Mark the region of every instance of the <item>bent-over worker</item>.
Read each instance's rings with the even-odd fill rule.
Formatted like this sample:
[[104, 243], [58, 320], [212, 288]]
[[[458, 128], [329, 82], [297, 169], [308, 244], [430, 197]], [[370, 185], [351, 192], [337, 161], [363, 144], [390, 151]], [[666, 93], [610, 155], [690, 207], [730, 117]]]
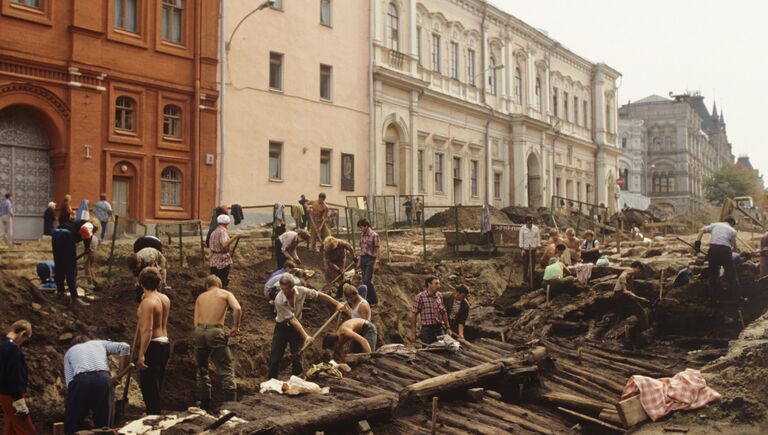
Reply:
[[346, 321], [341, 324], [336, 332], [327, 334], [323, 339], [322, 348], [332, 350], [335, 359], [342, 361], [346, 354], [345, 348], [347, 343], [351, 343], [349, 349], [350, 353], [370, 353], [375, 352], [377, 343], [378, 333], [376, 327], [371, 321], [359, 318], [354, 318]]
[[297, 252], [298, 247], [301, 243], [309, 240], [310, 236], [306, 230], [299, 230], [297, 231], [287, 231], [280, 235], [275, 243], [275, 256], [277, 263], [278, 269], [284, 268], [286, 261], [290, 260], [297, 265], [302, 264]]
[[221, 279], [224, 288], [228, 287], [230, 269], [233, 262], [229, 249], [232, 243], [237, 240], [245, 236], [238, 234], [230, 237], [227, 231], [227, 228], [231, 220], [228, 215], [222, 214], [217, 217], [218, 227], [210, 234], [209, 245], [211, 251], [210, 264], [210, 273], [217, 276]]
[[54, 274], [58, 295], [65, 295], [64, 283], [65, 279], [69, 288], [71, 303], [76, 303], [85, 306], [91, 305], [78, 297], [76, 277], [77, 275], [77, 243], [82, 241], [87, 252], [90, 248], [93, 227], [91, 223], [82, 220], [78, 221], [74, 221], [70, 220], [62, 224], [53, 232], [52, 239], [52, 248], [55, 268]]
[[710, 288], [715, 289], [720, 287], [719, 283], [720, 271], [721, 266], [725, 271], [725, 277], [732, 292], [736, 295], [739, 293], [739, 285], [732, 254], [736, 247], [737, 233], [735, 228], [736, 220], [731, 216], [725, 218], [723, 222], [715, 223], [701, 227], [694, 245], [697, 253], [701, 252], [701, 241], [703, 234], [707, 233], [711, 234], [710, 246], [707, 255], [707, 259], [709, 263], [708, 271]]
[[469, 291], [468, 287], [464, 285], [459, 285], [453, 294], [446, 295], [444, 302], [448, 317], [450, 329], [456, 332], [459, 338], [464, 339], [464, 329], [468, 317], [470, 306], [466, 299], [468, 295]]
[[352, 261], [348, 264], [354, 264], [356, 260], [353, 246], [347, 242], [336, 238], [332, 236], [328, 236], [323, 241], [323, 249], [325, 268], [325, 278], [327, 283], [332, 286], [336, 287], [337, 291], [337, 299], [341, 294], [342, 288], [342, 284], [344, 280], [344, 275], [347, 265], [347, 253]]

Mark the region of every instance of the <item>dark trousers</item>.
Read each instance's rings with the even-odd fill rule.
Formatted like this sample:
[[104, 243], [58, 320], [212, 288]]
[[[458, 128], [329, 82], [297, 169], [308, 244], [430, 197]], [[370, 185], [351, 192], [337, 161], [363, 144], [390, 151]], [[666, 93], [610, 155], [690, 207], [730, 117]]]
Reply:
[[584, 263], [590, 263], [595, 264], [600, 257], [600, 255], [599, 251], [594, 251], [596, 252], [583, 253], [581, 254], [581, 258]]
[[147, 415], [160, 415], [162, 410], [161, 391], [166, 367], [170, 354], [170, 344], [155, 341], [151, 341], [145, 354], [145, 363], [149, 368], [140, 371], [139, 383], [145, 405]]
[[108, 221], [100, 221], [101, 225], [101, 228], [100, 241], [104, 241], [105, 240], [106, 232], [107, 234]]
[[282, 245], [279, 240], [275, 240], [275, 249], [274, 251], [278, 269], [283, 269], [286, 261], [287, 261], [287, 257], [285, 255], [282, 250]]
[[522, 255], [521, 260], [523, 271], [523, 280], [525, 284], [530, 284], [530, 277], [535, 270], [535, 263], [536, 249], [525, 249]]
[[416, 214], [416, 223], [417, 225], [421, 225], [422, 223], [422, 217], [423, 213], [419, 211], [417, 211]]
[[739, 292], [739, 286], [731, 249], [730, 247], [722, 245], [710, 245], [708, 253], [708, 260], [709, 264], [708, 269], [710, 289], [720, 288], [719, 279], [721, 266], [725, 271], [725, 276], [731, 291], [738, 296]]
[[268, 378], [277, 378], [279, 374], [280, 363], [284, 354], [286, 345], [290, 345], [291, 350], [292, 370], [292, 375], [299, 375], [303, 371], [300, 351], [304, 343], [304, 340], [297, 330], [287, 321], [276, 323], [273, 335], [269, 365]]
[[371, 306], [378, 304], [377, 294], [373, 282], [375, 262], [375, 257], [366, 255], [360, 257], [360, 264], [363, 275], [363, 283], [367, 286], [368, 290], [367, 300]]
[[114, 386], [109, 372], [104, 371], [82, 373], [75, 376], [68, 386], [65, 413], [65, 425], [64, 429], [66, 434], [73, 434], [79, 430], [84, 429], [83, 422], [89, 413], [92, 413], [92, 418], [95, 428], [112, 427], [114, 415]]
[[211, 274], [215, 275], [215, 276], [219, 277], [222, 282], [222, 287], [227, 289], [229, 282], [229, 278], [230, 266], [227, 266], [221, 269], [212, 267], [210, 269]]
[[57, 229], [53, 231], [52, 240], [52, 248], [54, 260], [54, 267], [55, 281], [58, 293], [61, 295], [65, 294], [65, 289], [64, 285], [65, 279], [70, 292], [71, 297], [77, 298], [77, 284], [76, 280], [77, 268], [77, 259], [76, 243], [73, 235], [69, 230], [63, 229]]
[[438, 324], [432, 325], [422, 325], [420, 332], [419, 338], [422, 342], [426, 344], [430, 344], [438, 341], [438, 336], [444, 335], [442, 325]]

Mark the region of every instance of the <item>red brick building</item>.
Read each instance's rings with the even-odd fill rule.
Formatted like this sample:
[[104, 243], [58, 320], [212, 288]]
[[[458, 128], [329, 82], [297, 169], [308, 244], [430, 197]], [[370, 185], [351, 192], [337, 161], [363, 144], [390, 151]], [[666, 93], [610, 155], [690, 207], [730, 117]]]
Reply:
[[100, 192], [107, 192], [116, 212], [147, 222], [208, 217], [214, 204], [216, 191], [217, 71], [219, 40], [219, 0], [0, 0], [0, 195], [12, 190], [16, 208], [16, 233], [19, 238], [38, 237], [42, 232], [42, 215], [49, 200], [59, 203], [65, 194], [71, 194], [74, 208], [84, 198], [96, 202]]

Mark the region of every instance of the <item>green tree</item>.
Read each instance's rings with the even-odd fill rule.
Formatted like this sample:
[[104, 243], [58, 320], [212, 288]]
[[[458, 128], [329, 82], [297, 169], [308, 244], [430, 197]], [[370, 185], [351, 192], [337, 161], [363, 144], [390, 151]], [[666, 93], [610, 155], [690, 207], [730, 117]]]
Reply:
[[740, 196], [752, 196], [757, 203], [763, 196], [760, 180], [757, 173], [736, 165], [729, 165], [723, 167], [714, 173], [704, 182], [705, 196], [709, 201], [718, 205], [722, 205], [726, 198], [732, 198]]

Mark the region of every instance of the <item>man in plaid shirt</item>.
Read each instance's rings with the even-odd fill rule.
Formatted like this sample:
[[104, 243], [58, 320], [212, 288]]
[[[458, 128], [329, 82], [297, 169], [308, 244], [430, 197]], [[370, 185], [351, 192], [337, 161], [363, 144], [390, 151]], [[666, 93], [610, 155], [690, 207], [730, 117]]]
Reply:
[[443, 301], [441, 293], [438, 291], [440, 287], [440, 282], [438, 278], [434, 276], [429, 276], [425, 281], [426, 289], [418, 294], [415, 299], [412, 308], [413, 315], [410, 336], [411, 341], [416, 341], [416, 327], [419, 315], [421, 327], [419, 338], [423, 343], [430, 344], [438, 341], [438, 337], [444, 334], [445, 329], [450, 336], [451, 331], [446, 310]]
[[358, 221], [357, 226], [361, 232], [360, 239], [360, 256], [357, 262], [358, 269], [362, 270], [363, 282], [368, 288], [367, 300], [371, 306], [378, 305], [378, 300], [376, 290], [373, 282], [374, 272], [378, 272], [380, 268], [380, 237], [371, 227], [370, 223], [367, 219], [363, 218]]

